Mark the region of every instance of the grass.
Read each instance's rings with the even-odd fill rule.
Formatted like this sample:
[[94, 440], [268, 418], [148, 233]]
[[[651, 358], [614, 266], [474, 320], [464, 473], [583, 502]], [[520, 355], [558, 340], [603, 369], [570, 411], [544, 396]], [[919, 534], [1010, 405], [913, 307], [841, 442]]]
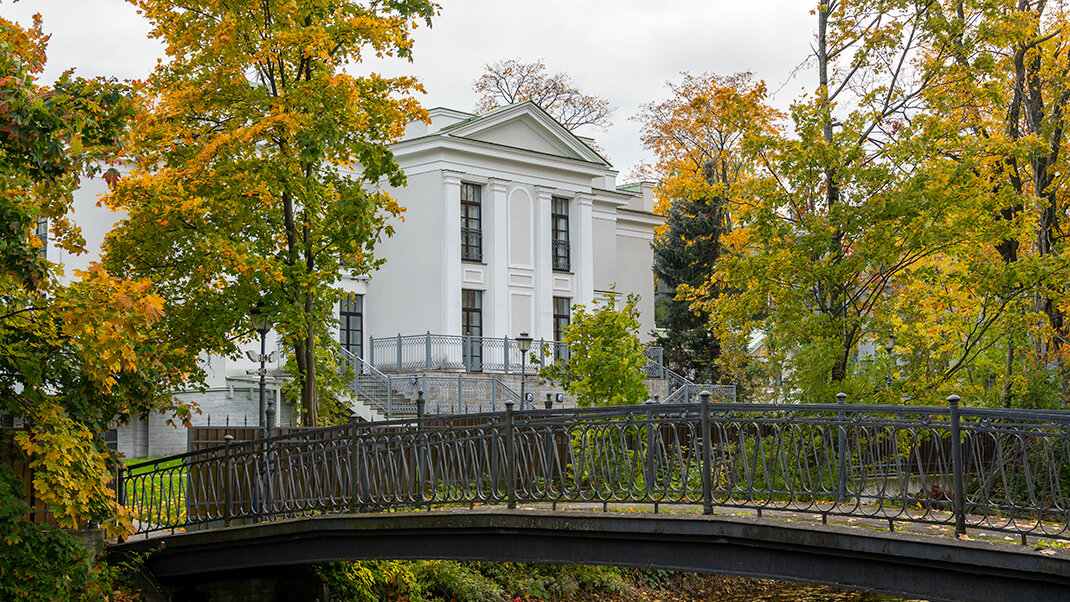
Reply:
[[[153, 525], [162, 525], [183, 524], [186, 519], [185, 495], [186, 491], [186, 472], [180, 459], [142, 467], [128, 473], [124, 479], [124, 505], [131, 510], [132, 516], [135, 520]], [[155, 460], [155, 458], [128, 459], [124, 465], [131, 466]]]

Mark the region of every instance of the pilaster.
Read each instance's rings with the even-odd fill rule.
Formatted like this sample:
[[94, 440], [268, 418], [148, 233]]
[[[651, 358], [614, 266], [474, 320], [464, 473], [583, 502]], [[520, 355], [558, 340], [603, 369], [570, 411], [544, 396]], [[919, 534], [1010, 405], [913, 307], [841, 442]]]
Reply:
[[462, 172], [442, 170], [444, 208], [443, 231], [442, 267], [443, 285], [441, 301], [443, 334], [461, 335], [461, 289], [462, 285], [461, 258], [461, 233], [460, 188]]

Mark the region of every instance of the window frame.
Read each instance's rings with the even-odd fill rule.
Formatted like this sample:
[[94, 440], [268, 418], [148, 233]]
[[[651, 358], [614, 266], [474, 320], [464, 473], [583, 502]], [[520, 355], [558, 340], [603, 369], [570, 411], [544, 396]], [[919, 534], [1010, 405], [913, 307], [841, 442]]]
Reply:
[[461, 261], [483, 263], [482, 208], [482, 186], [478, 184], [462, 182], [460, 186], [461, 220]]
[[[338, 340], [342, 348], [357, 357], [363, 359], [364, 314], [363, 305], [364, 295], [355, 293], [344, 295], [339, 302], [339, 331]], [[358, 332], [357, 351], [353, 351], [351, 333]], [[357, 323], [357, 328], [352, 327], [353, 318]]]
[[571, 272], [570, 234], [570, 217], [569, 212], [570, 198], [554, 196], [551, 199], [551, 261], [553, 271], [562, 272]]

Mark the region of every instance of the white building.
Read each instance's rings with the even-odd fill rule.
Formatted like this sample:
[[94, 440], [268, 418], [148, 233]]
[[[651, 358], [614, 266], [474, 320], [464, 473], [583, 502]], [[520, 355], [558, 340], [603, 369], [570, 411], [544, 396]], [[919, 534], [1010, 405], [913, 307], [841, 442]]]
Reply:
[[431, 124], [413, 123], [392, 150], [409, 180], [406, 187], [389, 191], [407, 210], [393, 237], [378, 245], [377, 254], [388, 262], [368, 278], [346, 280], [345, 287], [355, 295], [347, 313], [361, 315], [348, 325], [361, 334], [342, 340], [353, 354], [369, 360], [368, 338], [429, 333], [503, 338], [527, 332], [537, 339], [559, 340], [572, 304], [588, 304], [615, 285], [617, 294], [639, 293], [643, 338], [653, 330], [654, 283], [651, 244], [655, 229], [663, 220], [653, 212], [653, 184], [616, 187], [616, 171], [583, 139], [571, 133], [533, 103], [523, 101], [478, 116], [442, 107], [430, 110]]
[[[582, 138], [572, 134], [532, 102], [510, 105], [479, 116], [443, 108], [430, 110], [431, 123], [411, 123], [402, 140], [393, 146], [395, 157], [407, 176], [407, 186], [389, 191], [406, 210], [403, 221], [394, 222], [395, 235], [377, 245], [376, 254], [388, 261], [369, 277], [343, 278], [342, 286], [349, 294], [339, 306], [339, 337], [348, 353], [370, 362], [375, 354], [369, 343], [402, 335], [468, 336], [477, 343], [463, 352], [466, 360], [404, 366], [389, 363], [399, 345], [373, 362], [387, 372], [416, 372], [473, 368], [488, 372], [512, 368], [513, 386], [520, 359], [514, 342], [499, 343], [527, 331], [534, 339], [559, 340], [573, 304], [588, 304], [615, 286], [617, 295], [640, 294], [641, 337], [647, 339], [654, 326], [654, 286], [651, 241], [662, 218], [653, 214], [653, 183], [616, 187], [616, 171]], [[207, 391], [175, 393], [180, 399], [197, 403], [203, 412], [192, 419], [194, 425], [255, 426], [259, 420], [256, 377], [248, 373], [259, 366], [245, 358], [210, 358]], [[166, 416], [154, 416], [119, 430], [119, 448], [129, 457], [159, 456], [185, 451], [187, 432], [165, 425]], [[84, 228], [90, 255], [70, 258], [49, 247], [50, 257], [65, 264], [68, 274], [97, 256], [100, 242], [119, 216], [94, 205], [104, 185], [95, 181], [79, 193], [74, 216]], [[278, 425], [294, 423], [293, 412], [283, 401], [273, 378], [267, 395], [276, 403]], [[513, 355], [503, 363], [467, 361], [486, 360], [510, 347]], [[267, 369], [275, 372], [282, 367], [278, 362]], [[269, 334], [269, 349], [275, 348], [274, 337]]]

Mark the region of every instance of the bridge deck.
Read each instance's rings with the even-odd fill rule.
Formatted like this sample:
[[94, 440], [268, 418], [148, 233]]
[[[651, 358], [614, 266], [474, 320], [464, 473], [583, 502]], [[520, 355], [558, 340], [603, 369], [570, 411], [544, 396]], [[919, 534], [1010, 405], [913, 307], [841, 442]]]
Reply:
[[194, 575], [221, 576], [230, 572], [269, 571], [278, 566], [364, 559], [441, 559], [591, 564], [630, 566], [792, 580], [939, 600], [1070, 600], [1070, 550], [1035, 549], [1015, 544], [866, 529], [765, 518], [676, 514], [653, 514], [525, 509], [486, 508], [310, 517], [193, 532], [129, 542], [111, 547], [111, 553], [153, 551], [146, 564], [162, 583], [176, 582]]

